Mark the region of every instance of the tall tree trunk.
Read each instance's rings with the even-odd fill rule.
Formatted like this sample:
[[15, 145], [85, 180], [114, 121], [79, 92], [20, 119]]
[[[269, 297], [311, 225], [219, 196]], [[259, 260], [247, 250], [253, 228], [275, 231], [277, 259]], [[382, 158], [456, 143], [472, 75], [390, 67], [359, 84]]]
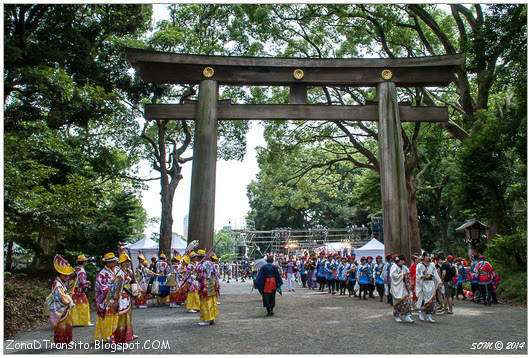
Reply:
[[416, 196], [417, 190], [416, 186], [414, 183], [414, 177], [410, 173], [406, 172], [406, 181], [408, 204], [408, 231], [410, 246], [411, 253], [420, 253], [421, 249], [420, 232], [418, 218], [418, 213]]
[[171, 257], [171, 248], [173, 219], [172, 215], [173, 197], [171, 193], [168, 173], [168, 169], [166, 163], [166, 159], [167, 155], [166, 150], [166, 121], [158, 121], [158, 136], [159, 158], [160, 172], [161, 176], [160, 180], [161, 186], [161, 217], [159, 243], [159, 252], [162, 252]]

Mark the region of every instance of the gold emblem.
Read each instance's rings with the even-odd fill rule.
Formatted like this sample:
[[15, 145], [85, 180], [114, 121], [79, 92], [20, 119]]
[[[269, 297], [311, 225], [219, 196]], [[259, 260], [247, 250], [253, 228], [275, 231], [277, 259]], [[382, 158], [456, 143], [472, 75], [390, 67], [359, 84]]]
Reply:
[[381, 77], [386, 80], [387, 80], [391, 79], [393, 75], [391, 71], [392, 70], [386, 69], [384, 69], [381, 74]]
[[303, 78], [304, 76], [304, 71], [301, 69], [295, 69], [293, 72], [293, 77], [297, 80], [299, 80]]
[[203, 76], [207, 78], [211, 78], [214, 74], [214, 69], [211, 67], [205, 67], [203, 71]]

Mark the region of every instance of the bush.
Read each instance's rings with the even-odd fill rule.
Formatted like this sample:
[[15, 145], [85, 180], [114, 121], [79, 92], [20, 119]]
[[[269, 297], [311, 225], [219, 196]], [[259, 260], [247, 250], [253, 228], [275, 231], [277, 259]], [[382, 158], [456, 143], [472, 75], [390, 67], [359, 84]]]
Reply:
[[498, 286], [497, 291], [497, 295], [504, 300], [513, 301], [526, 304], [527, 302], [527, 272], [509, 272], [500, 273], [501, 279]]
[[527, 268], [527, 239], [525, 234], [517, 233], [516, 234], [505, 236], [498, 235], [488, 244], [486, 253], [490, 261], [503, 271], [520, 272], [525, 272]]

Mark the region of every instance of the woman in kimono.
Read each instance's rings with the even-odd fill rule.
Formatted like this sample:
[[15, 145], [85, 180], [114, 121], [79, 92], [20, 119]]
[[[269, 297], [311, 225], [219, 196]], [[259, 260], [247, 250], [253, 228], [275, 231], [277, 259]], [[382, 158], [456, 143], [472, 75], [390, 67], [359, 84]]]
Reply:
[[45, 304], [47, 306], [49, 315], [49, 324], [54, 328], [54, 343], [68, 343], [72, 341], [72, 329], [73, 323], [72, 321], [71, 310], [74, 306], [74, 302], [68, 289], [68, 281], [74, 272], [74, 270], [67, 261], [59, 255], [56, 255], [53, 261], [55, 270], [59, 273], [52, 285], [52, 292], [47, 298]]
[[275, 295], [278, 290], [281, 295], [281, 287], [283, 283], [279, 272], [277, 266], [273, 264], [274, 259], [272, 255], [268, 255], [266, 259], [267, 263], [261, 267], [256, 279], [256, 287], [262, 296], [263, 304], [267, 311], [267, 315], [269, 316], [274, 315], [273, 310], [275, 306]]
[[[198, 264], [196, 268], [198, 284], [198, 291], [200, 299], [200, 320], [199, 325], [205, 326], [206, 325], [212, 325], [219, 314], [217, 300], [217, 293], [219, 289], [219, 275], [213, 262], [209, 259], [207, 259]], [[205, 250], [198, 250], [198, 258], [202, 260], [205, 256]]]
[[197, 273], [197, 255], [193, 250], [190, 254], [190, 262], [187, 268], [187, 278], [186, 280], [187, 290], [186, 307], [189, 313], [197, 313], [200, 309], [200, 301], [198, 292], [199, 286], [198, 288]]
[[434, 322], [432, 315], [435, 311], [437, 289], [442, 285], [441, 281], [434, 263], [431, 261], [430, 256], [426, 251], [422, 255], [422, 259], [416, 266], [416, 285], [417, 307], [419, 310], [419, 319], [424, 322], [425, 318], [424, 315], [426, 314], [427, 321], [433, 323]]
[[95, 297], [97, 309], [97, 318], [94, 336], [94, 340], [103, 340], [108, 342], [112, 342], [112, 333], [115, 331], [118, 319], [117, 315], [109, 304], [108, 299], [113, 295], [112, 288], [116, 275], [116, 267], [118, 260], [111, 251], [103, 256], [104, 267], [97, 276], [95, 283]]
[[130, 268], [131, 260], [125, 252], [121, 252], [118, 262], [119, 265], [117, 270], [112, 292], [113, 294], [110, 298], [109, 302], [118, 317], [116, 327], [112, 333], [111, 340], [116, 343], [127, 343], [139, 337], [133, 334], [132, 319], [132, 304], [133, 300], [138, 294], [138, 288], [132, 272]]
[[174, 250], [174, 254], [172, 258], [172, 262], [170, 274], [171, 277], [169, 281], [170, 291], [170, 308], [176, 308], [183, 302], [179, 302], [179, 296], [180, 270], [180, 262], [182, 258], [177, 252], [178, 251]]
[[402, 322], [400, 315], [405, 315], [405, 322], [412, 323], [414, 322], [411, 317], [411, 310], [409, 298], [409, 270], [405, 264], [405, 259], [403, 255], [399, 255], [395, 259], [390, 271], [391, 281], [391, 293], [393, 297], [393, 313], [396, 322]]
[[72, 314], [73, 326], [91, 326], [90, 319], [90, 309], [86, 293], [91, 284], [87, 279], [87, 275], [84, 268], [88, 261], [84, 255], [78, 255], [77, 260], [78, 265], [75, 268], [75, 273], [76, 275], [74, 293], [72, 297], [75, 305], [72, 309]]
[[139, 251], [138, 259], [139, 263], [135, 271], [135, 279], [139, 286], [140, 293], [139, 294], [135, 301], [135, 305], [139, 308], [147, 308], [147, 303], [150, 298], [150, 294], [147, 293], [147, 288], [149, 281], [150, 277], [156, 275], [155, 273], [148, 269], [148, 263], [145, 257], [141, 251]]

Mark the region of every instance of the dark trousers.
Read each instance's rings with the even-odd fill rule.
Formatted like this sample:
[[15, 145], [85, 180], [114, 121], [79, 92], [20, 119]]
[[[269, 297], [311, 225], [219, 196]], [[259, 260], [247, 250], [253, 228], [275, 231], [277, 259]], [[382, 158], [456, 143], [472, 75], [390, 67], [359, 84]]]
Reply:
[[339, 280], [340, 286], [340, 295], [345, 295], [346, 291], [347, 285], [346, 281], [342, 280], [340, 282]]
[[485, 304], [496, 303], [497, 303], [497, 299], [496, 294], [492, 285], [492, 283], [490, 283], [486, 285], [478, 284], [480, 293], [480, 300], [483, 300]]
[[323, 291], [326, 283], [326, 279], [323, 277], [317, 277], [317, 281], [319, 284], [319, 290], [322, 291]]
[[331, 293], [335, 292], [335, 280], [329, 279], [330, 280], [326, 280], [329, 293]]
[[387, 302], [391, 305], [393, 305], [393, 301], [391, 291], [391, 285], [390, 283], [386, 284], [388, 285], [388, 293], [389, 291], [387, 298], [388, 296]]
[[372, 297], [373, 297], [373, 293], [375, 289], [375, 286], [372, 282], [368, 284], [368, 288], [369, 296]]
[[363, 294], [363, 299], [366, 299], [366, 297], [369, 292], [369, 284], [361, 284], [361, 283], [359, 284], [360, 288], [359, 297], [361, 300], [362, 296], [362, 292]]
[[380, 301], [383, 301], [384, 292], [385, 292], [384, 284], [378, 284], [377, 282], [376, 287], [376, 289], [380, 298]]
[[335, 283], [336, 291], [339, 292], [340, 292], [341, 288], [341, 285], [342, 281], [337, 279], [333, 281], [335, 281]]
[[307, 274], [301, 274], [301, 279], [303, 287], [304, 288], [306, 288], [307, 276]]
[[263, 305], [267, 310], [269, 312], [273, 311], [273, 309], [275, 306], [275, 298], [276, 290], [273, 290], [272, 293], [266, 293], [264, 292], [262, 296], [263, 301]]
[[347, 282], [347, 287], [349, 294], [349, 298], [351, 295], [355, 295], [354, 289], [355, 281], [351, 281], [350, 278]]

